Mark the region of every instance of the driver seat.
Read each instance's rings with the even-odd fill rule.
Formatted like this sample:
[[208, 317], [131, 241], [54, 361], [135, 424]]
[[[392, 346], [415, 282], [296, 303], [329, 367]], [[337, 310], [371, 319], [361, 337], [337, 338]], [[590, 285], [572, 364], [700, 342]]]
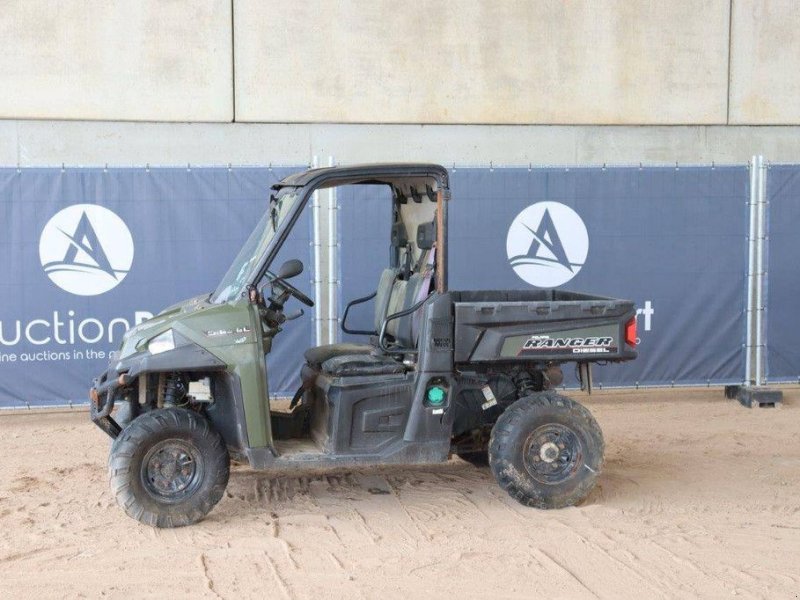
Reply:
[[[309, 364], [315, 372], [321, 372], [335, 377], [351, 375], [385, 375], [403, 373], [409, 368], [400, 360], [401, 354], [386, 354], [375, 344], [337, 344], [314, 349], [319, 351], [315, 356], [326, 359], [318, 363], [319, 367]], [[397, 279], [393, 284], [388, 304], [388, 314], [394, 314], [405, 310], [416, 304], [421, 297], [427, 297], [430, 286], [430, 278], [415, 272], [407, 280]], [[415, 346], [414, 317], [411, 315], [391, 320], [387, 325], [386, 332], [396, 342], [404, 347], [411, 348]], [[345, 350], [355, 348], [355, 352]]]
[[[418, 225], [417, 246], [422, 252], [413, 273], [402, 278], [403, 270], [389, 268], [384, 270], [376, 295], [374, 331], [381, 330], [388, 316], [407, 310], [428, 296], [430, 292], [435, 260], [435, 226], [432, 222]], [[400, 355], [383, 353], [374, 339], [369, 344], [357, 344], [347, 343], [327, 345], [309, 349], [305, 354], [307, 364], [300, 373], [305, 384], [311, 384], [320, 372], [336, 377], [350, 375], [380, 375], [402, 373], [408, 369], [399, 359]], [[412, 348], [416, 347], [417, 329], [417, 315], [408, 315], [388, 321], [385, 333], [401, 347]]]
[[344, 343], [338, 343], [312, 347], [305, 351], [304, 357], [308, 365], [315, 370], [320, 370], [323, 363], [338, 356], [345, 355], [368, 355], [375, 348], [370, 344]]
[[[367, 355], [377, 348], [369, 343], [360, 344], [354, 343], [338, 343], [312, 347], [305, 351], [304, 357], [309, 367], [316, 371], [320, 371], [323, 363], [338, 356], [349, 355]], [[399, 278], [401, 273], [400, 269], [386, 268], [381, 275], [375, 297], [375, 308], [374, 321], [375, 331], [379, 331], [384, 319], [386, 318], [392, 293], [395, 283]]]

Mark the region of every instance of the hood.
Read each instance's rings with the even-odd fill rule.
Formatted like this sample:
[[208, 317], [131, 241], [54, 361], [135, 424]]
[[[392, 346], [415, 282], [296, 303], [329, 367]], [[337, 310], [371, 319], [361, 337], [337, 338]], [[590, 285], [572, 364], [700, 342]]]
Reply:
[[206, 293], [174, 304], [164, 309], [153, 317], [144, 321], [128, 330], [123, 337], [119, 358], [123, 358], [134, 353], [140, 344], [171, 328], [173, 322], [181, 318], [182, 316], [209, 306], [207, 301], [210, 295]]
[[156, 318], [172, 313], [194, 308], [201, 304], [206, 304], [210, 296], [208, 292], [179, 302], [164, 309], [156, 315]]
[[124, 336], [117, 361], [143, 349], [146, 342], [170, 329], [205, 348], [256, 341], [256, 333], [251, 326], [247, 303], [231, 303], [213, 304], [208, 301], [210, 295], [204, 294], [176, 304], [165, 309], [153, 317], [128, 330]]

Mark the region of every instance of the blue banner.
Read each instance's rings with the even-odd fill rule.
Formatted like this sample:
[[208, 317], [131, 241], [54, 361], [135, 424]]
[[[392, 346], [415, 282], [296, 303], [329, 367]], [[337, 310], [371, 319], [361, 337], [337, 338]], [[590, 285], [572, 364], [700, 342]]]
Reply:
[[800, 165], [772, 165], [767, 172], [768, 225], [767, 240], [768, 255], [766, 265], [766, 310], [763, 317], [767, 320], [766, 339], [767, 376], [770, 381], [800, 381], [800, 348], [795, 338], [800, 322], [798, 298], [800, 298], [800, 261], [798, 257], [798, 228], [800, 224]]
[[[450, 239], [450, 289], [503, 289], [556, 288], [633, 299], [639, 308], [640, 358], [632, 363], [596, 368], [595, 379], [601, 385], [660, 385], [740, 382], [743, 378], [748, 172], [746, 166], [718, 168], [476, 168], [451, 170]], [[265, 208], [271, 184], [299, 168], [88, 169], [0, 169], [0, 211], [5, 235], [0, 239], [2, 307], [0, 311], [0, 407], [83, 402], [92, 378], [102, 371], [127, 328], [171, 304], [213, 289]], [[771, 203], [769, 271], [768, 352], [770, 378], [797, 378], [800, 359], [790, 340], [793, 299], [800, 292], [792, 224], [800, 221], [797, 167], [773, 168], [768, 179]], [[339, 315], [348, 301], [373, 292], [390, 256], [391, 194], [385, 186], [352, 186], [338, 189]], [[291, 395], [295, 390], [303, 350], [314, 343], [312, 310], [285, 326], [268, 360], [271, 394]], [[277, 259], [301, 258], [307, 270], [293, 282], [313, 296], [313, 271], [311, 210], [302, 217]], [[373, 305], [369, 302], [352, 314], [352, 327], [371, 328]]]
[[[0, 309], [0, 406], [42, 405], [85, 401], [92, 379], [107, 368], [110, 352], [116, 349], [127, 328], [181, 300], [212, 292], [267, 205], [270, 185], [300, 168], [88, 169], [0, 169], [0, 211], [4, 234], [0, 240], [0, 288], [3, 297]], [[269, 359], [269, 383], [273, 393], [285, 395], [294, 392], [303, 349], [313, 344], [311, 314], [287, 326]], [[308, 294], [312, 288], [311, 227], [308, 210], [281, 254], [302, 259], [307, 271], [293, 282]]]

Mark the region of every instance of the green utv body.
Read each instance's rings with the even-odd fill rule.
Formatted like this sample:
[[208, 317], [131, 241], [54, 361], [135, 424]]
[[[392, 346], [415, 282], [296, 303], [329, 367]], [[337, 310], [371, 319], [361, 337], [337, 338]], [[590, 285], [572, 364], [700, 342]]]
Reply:
[[[112, 490], [128, 515], [160, 528], [184, 525], [201, 520], [224, 494], [231, 456], [255, 469], [292, 469], [397, 463], [420, 464], [447, 461], [453, 453], [476, 464], [488, 463], [500, 485], [521, 503], [543, 509], [575, 505], [589, 494], [602, 467], [603, 437], [589, 410], [553, 390], [562, 382], [561, 363], [577, 362], [583, 387], [591, 387], [591, 362], [631, 360], [636, 357], [635, 307], [628, 301], [553, 290], [501, 291], [454, 291], [447, 286], [447, 222], [451, 200], [446, 168], [430, 164], [387, 164], [314, 169], [290, 176], [273, 187], [267, 211], [215, 291], [171, 307], [126, 333], [117, 359], [90, 389], [91, 419], [113, 439], [109, 462]], [[358, 184], [384, 184], [392, 190], [393, 220], [386, 232], [392, 255], [372, 295], [349, 302], [341, 322], [344, 332], [363, 334], [363, 343], [309, 347], [301, 371], [302, 384], [288, 410], [270, 406], [265, 358], [283, 327], [292, 327], [283, 307], [292, 297], [311, 307], [314, 302], [288, 282], [304, 268], [296, 259], [277, 266], [272, 263], [313, 192], [322, 188]], [[347, 316], [352, 306], [366, 302], [374, 306], [374, 329], [357, 332], [347, 327]]]

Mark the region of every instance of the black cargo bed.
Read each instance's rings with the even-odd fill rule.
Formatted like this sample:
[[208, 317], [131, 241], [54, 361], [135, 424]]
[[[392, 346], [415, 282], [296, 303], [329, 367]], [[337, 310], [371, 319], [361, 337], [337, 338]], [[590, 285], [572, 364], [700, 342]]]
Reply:
[[610, 361], [630, 360], [636, 356], [634, 348], [625, 341], [625, 325], [635, 317], [634, 302], [588, 294], [556, 290], [486, 290], [482, 291], [450, 291], [454, 303], [455, 333], [454, 362], [459, 363], [523, 362]]

